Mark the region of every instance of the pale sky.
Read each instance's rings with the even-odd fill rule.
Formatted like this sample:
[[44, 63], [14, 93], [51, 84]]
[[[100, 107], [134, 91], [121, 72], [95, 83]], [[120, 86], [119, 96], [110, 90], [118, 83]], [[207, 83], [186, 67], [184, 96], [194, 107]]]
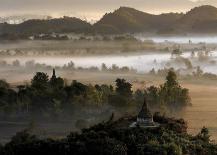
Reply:
[[126, 6], [134, 8], [145, 12], [157, 14], [169, 12], [185, 12], [194, 7], [206, 4], [217, 6], [217, 0], [206, 0], [202, 1], [186, 0], [0, 0], [0, 16], [16, 15], [23, 14], [33, 14], [50, 15], [54, 17], [59, 17], [65, 15], [78, 17], [82, 18], [86, 17], [89, 21], [91, 19], [98, 20], [101, 16], [107, 12], [111, 12], [120, 7], [121, 6]]

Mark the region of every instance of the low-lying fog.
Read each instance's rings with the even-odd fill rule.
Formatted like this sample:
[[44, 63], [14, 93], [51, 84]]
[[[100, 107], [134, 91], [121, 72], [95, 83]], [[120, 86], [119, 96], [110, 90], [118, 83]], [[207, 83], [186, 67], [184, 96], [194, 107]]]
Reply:
[[[100, 68], [104, 62], [108, 68], [114, 64], [120, 67], [127, 66], [136, 70], [141, 73], [146, 73], [154, 68], [155, 70], [172, 67], [176, 69], [181, 69], [185, 72], [192, 72], [198, 65], [205, 72], [209, 72], [217, 75], [217, 50], [211, 50], [203, 49], [205, 50], [182, 51], [182, 54], [178, 54], [172, 55], [171, 52], [159, 51], [148, 51], [134, 52], [114, 55], [103, 55], [99, 56], [95, 54], [86, 56], [67, 55], [57, 56], [6, 56], [0, 57], [0, 78], [1, 80], [4, 76], [7, 81], [14, 81], [14, 82], [26, 80], [30, 80], [35, 72], [33, 69], [22, 68], [24, 71], [29, 70], [28, 74], [22, 71], [17, 70], [18, 68], [11, 69], [11, 67], [4, 67], [4, 62], [11, 64], [17, 59], [23, 67], [29, 63], [25, 63], [34, 60], [34, 64], [39, 63], [53, 66], [63, 66], [73, 61], [76, 67], [82, 67], [86, 68], [94, 66]], [[215, 93], [216, 87], [215, 81], [210, 85], [204, 87], [206, 80], [202, 80], [195, 84], [185, 84], [184, 86], [190, 90], [193, 106], [188, 108], [183, 114], [182, 117], [186, 119], [189, 123], [190, 132], [194, 134], [198, 132], [202, 126], [208, 127], [211, 131], [213, 138], [217, 140], [217, 128], [215, 123], [216, 113], [213, 109], [216, 109], [216, 105], [217, 99]], [[121, 76], [116, 71], [114, 76], [103, 72], [103, 75], [99, 75], [83, 72], [76, 76], [77, 72], [73, 73], [73, 72], [62, 74], [60, 68], [57, 73], [64, 78], [74, 79], [78, 79], [78, 81], [101, 83], [112, 83], [116, 78]], [[157, 43], [162, 44], [167, 40], [170, 42], [176, 42], [173, 44], [183, 43], [191, 45], [191, 43], [197, 43], [204, 42], [212, 44], [217, 47], [217, 37], [154, 37], [148, 38], [139, 36], [141, 40], [151, 39]], [[47, 135], [61, 135], [72, 129], [72, 123], [66, 126], [54, 124], [55, 125], [45, 124], [38, 127], [50, 131]], [[6, 122], [0, 122], [2, 131], [7, 131], [8, 133], [1, 132], [0, 137], [3, 137], [3, 140], [7, 140], [9, 135], [10, 136], [17, 131], [22, 129], [27, 125], [11, 124]], [[158, 79], [158, 81], [154, 81], [154, 75], [149, 78], [142, 75], [134, 75], [134, 73], [126, 76], [128, 80], [135, 81], [139, 79], [139, 81], [144, 81], [153, 84], [153, 82], [160, 83], [162, 79]], [[134, 83], [134, 87], [145, 86], [142, 84]], [[9, 45], [5, 46], [0, 46], [1, 49], [6, 49]], [[58, 47], [62, 50], [62, 46], [66, 46], [63, 42], [61, 47]], [[110, 116], [110, 111], [104, 116]], [[28, 46], [33, 48], [32, 44], [28, 44]], [[16, 48], [14, 42], [12, 48]], [[35, 49], [41, 49], [37, 45]], [[49, 69], [49, 75], [53, 69]], [[54, 48], [59, 45], [60, 44], [55, 44]], [[205, 82], [204, 86], [199, 84]], [[40, 47], [45, 44], [40, 43]], [[96, 118], [101, 118], [102, 114], [98, 114], [101, 116]], [[20, 45], [21, 50], [24, 47]], [[88, 46], [93, 43], [89, 42]], [[20, 76], [16, 76], [18, 72]], [[78, 118], [73, 116], [75, 120]], [[67, 45], [71, 44], [69, 41]], [[210, 117], [211, 115], [215, 117]]]
[[147, 37], [143, 35], [137, 35], [134, 37], [142, 41], [149, 40], [151, 40], [155, 42], [155, 43], [159, 43], [170, 42], [178, 43], [182, 44], [192, 42], [190, 43], [195, 43], [195, 44], [199, 43], [216, 44], [217, 42], [217, 36], [177, 36], [161, 37], [157, 36], [153, 37]]
[[[44, 57], [8, 57], [0, 58], [0, 61], [5, 61], [10, 64], [15, 60], [19, 60], [22, 66], [27, 62], [34, 60], [35, 64], [36, 63], [44, 64], [54, 66], [58, 66], [62, 67], [72, 61], [76, 67], [96, 67], [100, 68], [103, 62], [106, 66], [110, 67], [114, 64], [120, 67], [127, 66], [136, 70], [141, 73], [147, 73], [153, 68], [157, 70], [159, 69], [168, 68], [172, 67], [176, 69], [182, 69], [184, 72], [189, 69], [189, 62], [192, 68], [200, 66], [203, 71], [210, 73], [217, 74], [217, 69], [216, 71], [217, 63], [217, 51], [199, 52], [193, 52], [195, 53], [190, 52], [185, 52], [179, 56], [172, 56], [171, 53], [164, 53], [148, 52], [150, 53], [145, 52], [138, 54], [126, 55], [100, 56], [96, 56], [78, 57], [74, 56]], [[185, 64], [187, 60], [188, 64]]]

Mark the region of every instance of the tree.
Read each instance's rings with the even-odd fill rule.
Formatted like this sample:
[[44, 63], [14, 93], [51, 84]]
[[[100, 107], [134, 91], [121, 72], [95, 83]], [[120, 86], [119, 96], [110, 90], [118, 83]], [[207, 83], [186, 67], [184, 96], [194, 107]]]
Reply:
[[50, 83], [53, 89], [54, 88], [55, 90], [62, 89], [64, 86], [64, 80], [62, 78], [58, 77], [59, 78], [51, 79], [50, 78]]
[[178, 57], [182, 55], [182, 51], [178, 48], [173, 50], [171, 56], [172, 54], [172, 58], [174, 56]]
[[29, 110], [29, 105], [31, 101], [31, 100], [28, 93], [31, 92], [27, 90], [30, 88], [26, 88], [29, 86], [20, 85], [16, 87], [19, 89], [19, 90], [17, 94], [18, 98], [17, 101], [20, 107], [21, 106], [25, 106], [25, 110], [28, 114]]
[[177, 110], [178, 108], [182, 108], [186, 106], [191, 104], [191, 98], [190, 100], [189, 90], [181, 87], [177, 79], [177, 76], [175, 72], [171, 69], [170, 69], [166, 77], [166, 82], [162, 85], [159, 87], [152, 86], [145, 89], [145, 95], [146, 97], [149, 101], [151, 106], [160, 106], [163, 108], [167, 107], [170, 110]]
[[131, 89], [132, 87], [133, 86], [129, 83], [125, 81], [127, 80], [123, 79], [117, 79], [116, 82], [116, 90], [115, 94], [112, 94], [108, 96], [108, 101], [111, 105], [118, 106], [124, 106], [130, 103], [131, 100], [132, 102], [132, 93], [133, 93]]
[[37, 72], [36, 74], [31, 81], [32, 87], [39, 89], [43, 89], [47, 87], [49, 79], [49, 76], [45, 73], [41, 72]]
[[69, 62], [67, 67], [70, 69], [75, 69], [75, 65], [74, 62], [71, 61]]
[[9, 89], [9, 85], [6, 81], [2, 80], [0, 80], [0, 88], [3, 89]]
[[147, 99], [150, 103], [152, 103], [153, 106], [157, 106], [159, 102], [159, 88], [158, 88], [154, 86], [152, 86], [148, 87], [145, 91], [145, 95]]
[[173, 108], [178, 108], [183, 107], [190, 104], [190, 97], [188, 89], [182, 88], [179, 84], [177, 80], [177, 78], [176, 73], [172, 70], [170, 70], [167, 75], [165, 84], [162, 87], [161, 85], [160, 94], [160, 100], [164, 102], [168, 107]]
[[17, 132], [15, 136], [13, 136], [10, 143], [8, 144], [18, 145], [16, 144], [21, 144], [29, 142], [29, 143], [38, 139], [36, 137], [35, 135], [31, 135], [27, 129], [24, 130], [20, 132]]
[[101, 67], [101, 70], [105, 72], [108, 70], [108, 69], [105, 63], [103, 63]]
[[102, 95], [101, 96], [102, 103], [107, 103], [108, 101], [108, 96], [112, 94], [113, 92], [112, 86], [110, 85], [111, 86], [107, 85], [104, 84], [100, 86], [99, 85], [95, 85], [95, 88], [97, 91], [98, 92]]
[[210, 140], [209, 130], [205, 127], [204, 126], [201, 130], [201, 131], [198, 135], [199, 138], [205, 142], [209, 142]]
[[198, 66], [197, 65], [196, 72], [193, 72], [193, 75], [196, 77], [201, 77], [203, 74], [203, 70]]
[[81, 83], [76, 81], [77, 80], [73, 80], [72, 84], [71, 85], [72, 90], [74, 94], [75, 95], [79, 96], [80, 95], [84, 95], [85, 97], [87, 90], [88, 87], [85, 85]]
[[[138, 105], [142, 105], [144, 101], [144, 92], [139, 89], [137, 89], [134, 94], [134, 97], [133, 97], [136, 104]], [[142, 107], [140, 106], [136, 106], [139, 108]], [[138, 111], [139, 110], [141, 109], [138, 109]]]
[[16, 60], [12, 62], [13, 66], [16, 67], [20, 67], [20, 61], [18, 60]]
[[132, 96], [132, 89], [131, 91], [132, 86], [128, 81], [127, 83], [125, 79], [117, 79], [116, 82], [116, 90], [117, 94], [118, 94], [124, 97], [131, 98]]
[[16, 110], [17, 102], [17, 93], [12, 89], [10, 89], [10, 85], [5, 81], [4, 80], [0, 80], [0, 111], [1, 111], [7, 114], [8, 117], [12, 111]]
[[172, 70], [169, 70], [169, 71], [166, 77], [166, 81], [165, 86], [170, 88], [175, 87], [177, 87], [178, 86], [177, 77], [176, 73]]

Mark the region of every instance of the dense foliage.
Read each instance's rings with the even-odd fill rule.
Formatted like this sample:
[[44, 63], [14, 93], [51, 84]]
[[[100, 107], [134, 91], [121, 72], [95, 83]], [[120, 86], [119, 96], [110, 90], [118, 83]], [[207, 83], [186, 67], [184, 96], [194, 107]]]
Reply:
[[178, 109], [187, 106], [191, 104], [191, 100], [190, 98], [188, 89], [184, 88], [181, 87], [177, 80], [177, 77], [174, 71], [171, 70], [170, 69], [166, 78], [166, 82], [162, 85], [159, 87], [152, 86], [148, 87], [145, 91], [145, 95], [149, 101], [153, 106], [166, 105], [169, 109], [173, 110], [174, 109]]
[[169, 108], [179, 107], [183, 107], [187, 106], [190, 100], [187, 89], [183, 89], [178, 83], [174, 72], [170, 71], [167, 77], [167, 81], [159, 88], [152, 86], [146, 89], [145, 88], [145, 92], [142, 90], [132, 91], [132, 85], [124, 79], [116, 79], [116, 86], [108, 85], [104, 84], [100, 85], [83, 84], [75, 80], [70, 83], [72, 84], [66, 84], [64, 80], [60, 77], [52, 76], [51, 78], [45, 73], [41, 72], [37, 72], [31, 81], [30, 85], [21, 85], [16, 88], [12, 89], [8, 83], [4, 81], [0, 80], [0, 113], [4, 119], [6, 117], [18, 116], [26, 118], [26, 116], [35, 116], [40, 114], [40, 117], [44, 117], [51, 118], [60, 116], [62, 114], [72, 114], [76, 109], [83, 108], [87, 106], [98, 107], [106, 105], [117, 107], [126, 107], [130, 106], [139, 107], [143, 102], [145, 95], [149, 101], [150, 107], [158, 107], [165, 106]]
[[36, 155], [41, 154], [64, 155], [109, 155], [180, 155], [184, 154], [195, 155], [212, 155], [217, 154], [217, 146], [211, 143], [210, 142], [208, 129], [203, 128], [199, 134], [195, 136], [188, 135], [186, 132], [187, 126], [184, 120], [177, 120], [169, 118], [157, 114], [153, 117], [155, 121], [161, 124], [160, 127], [154, 128], [142, 128], [138, 127], [134, 128], [129, 128], [128, 125], [137, 119], [131, 116], [122, 118], [116, 121], [112, 120], [113, 116], [109, 121], [98, 124], [87, 129], [83, 129], [81, 133], [72, 133], [63, 139], [42, 139], [30, 134], [28, 129], [18, 133], [12, 138], [10, 142], [5, 145], [0, 147], [0, 155], [22, 155], [27, 154]]

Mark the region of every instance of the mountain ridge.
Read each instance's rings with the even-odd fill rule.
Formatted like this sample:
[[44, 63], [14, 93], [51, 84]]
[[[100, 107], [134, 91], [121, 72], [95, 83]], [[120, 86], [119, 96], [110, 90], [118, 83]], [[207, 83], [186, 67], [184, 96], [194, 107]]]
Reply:
[[217, 33], [217, 8], [213, 6], [209, 5], [201, 5], [203, 6], [196, 7], [192, 9], [186, 13], [165, 13], [157, 15], [152, 14], [140, 11], [130, 7], [121, 7], [109, 13], [106, 13], [99, 21], [92, 25], [89, 23], [78, 18], [67, 17], [45, 20], [29, 20], [24, 22], [20, 24], [0, 24], [0, 34], [8, 33], [11, 34], [28, 34], [30, 35], [42, 33], [80, 33], [103, 34], [110, 34], [133, 33], [143, 33], [166, 34], [174, 34], [197, 33]]
[[[172, 23], [178, 19], [176, 18], [179, 18], [181, 14], [175, 13], [168, 13], [164, 14], [156, 15], [151, 14], [136, 10], [137, 9], [126, 7], [121, 7], [112, 13], [111, 13], [104, 15], [94, 26], [98, 27], [98, 28], [106, 26], [113, 27], [121, 33], [132, 32], [140, 32], [144, 30], [149, 31], [153, 31], [155, 30], [152, 28], [156, 28], [160, 29], [159, 24], [164, 27]], [[97, 30], [100, 32], [100, 29]]]
[[[112, 18], [112, 16], [117, 16], [117, 11], [120, 18], [115, 20], [118, 21], [122, 21], [122, 18], [120, 14], [121, 11], [123, 16], [123, 9], [125, 9], [125, 12], [129, 13], [130, 15], [128, 19], [130, 19], [133, 17], [134, 20], [137, 20], [137, 23], [141, 24], [144, 27], [139, 27], [139, 29], [133, 29], [135, 30], [129, 29], [127, 30], [121, 27], [121, 26], [126, 25], [130, 25], [133, 27], [131, 22], [130, 22], [125, 19], [125, 23], [123, 23], [118, 27], [114, 27], [119, 30], [120, 33], [129, 32], [129, 33], [138, 32], [155, 32], [160, 34], [167, 33], [181, 33], [188, 32], [192, 33], [196, 32], [200, 32], [200, 29], [204, 30], [201, 32], [206, 33], [206, 31], [205, 27], [209, 26], [209, 28], [214, 28], [216, 27], [208, 24], [214, 24], [216, 20], [217, 23], [217, 8], [213, 6], [208, 5], [204, 5], [202, 6], [193, 8], [191, 10], [184, 14], [180, 13], [169, 13], [157, 15], [154, 15], [146, 13], [130, 8], [122, 7], [112, 13], [108, 14], [102, 18], [96, 25], [102, 25], [100, 26], [106, 25], [110, 25], [110, 27], [117, 25], [117, 23], [113, 24], [111, 19], [107, 20], [108, 15]], [[142, 17], [138, 18], [137, 14], [143, 14]], [[204, 25], [202, 29], [197, 25], [200, 24]], [[207, 30], [208, 33], [213, 32], [211, 29]], [[213, 29], [215, 33], [217, 30]]]

